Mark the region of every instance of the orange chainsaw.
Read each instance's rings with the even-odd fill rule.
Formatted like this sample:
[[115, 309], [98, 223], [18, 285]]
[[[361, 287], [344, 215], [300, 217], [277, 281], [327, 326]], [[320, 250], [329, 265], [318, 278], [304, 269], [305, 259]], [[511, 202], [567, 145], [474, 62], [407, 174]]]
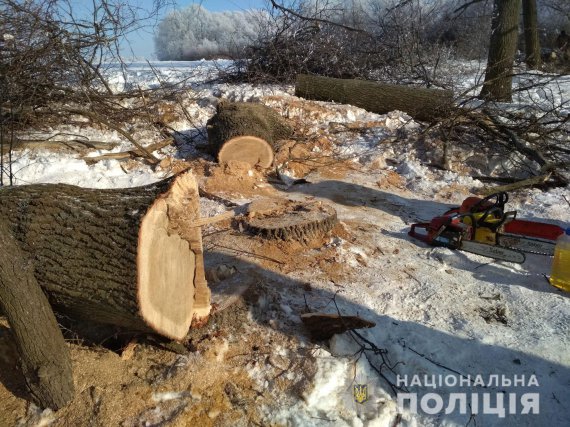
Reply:
[[555, 242], [558, 236], [564, 232], [563, 228], [555, 225], [538, 222], [516, 219], [516, 211], [505, 212], [504, 208], [509, 199], [507, 193], [502, 192], [493, 194], [485, 198], [471, 197], [465, 199], [461, 206], [449, 210], [442, 215], [434, 218], [428, 223], [412, 224], [409, 235], [432, 245], [452, 248], [466, 251], [493, 258], [512, 262], [521, 263], [525, 261], [524, 252], [553, 256], [554, 252]]

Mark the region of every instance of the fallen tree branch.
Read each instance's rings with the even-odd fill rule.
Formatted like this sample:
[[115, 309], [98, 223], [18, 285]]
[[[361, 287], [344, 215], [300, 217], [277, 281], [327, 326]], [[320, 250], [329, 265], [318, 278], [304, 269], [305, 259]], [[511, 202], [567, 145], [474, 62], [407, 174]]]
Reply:
[[549, 163], [541, 152], [526, 145], [519, 138], [509, 127], [499, 121], [488, 109], [484, 109], [483, 111], [486, 116], [490, 119], [496, 128], [500, 131], [505, 133], [508, 137], [507, 141], [514, 148], [531, 160], [532, 160], [539, 164], [541, 167], [545, 167]]
[[159, 159], [156, 158], [148, 149], [143, 146], [138, 142], [127, 132], [119, 126], [111, 121], [94, 112], [73, 108], [65, 108], [65, 111], [68, 113], [80, 115], [86, 117], [107, 127], [110, 129], [114, 130], [120, 134], [136, 147], [138, 151], [153, 164], [159, 163]]
[[[89, 165], [91, 165], [103, 160], [110, 160], [108, 159], [121, 160], [137, 157], [142, 157], [149, 158], [140, 150], [136, 149], [123, 152], [113, 153], [109, 153], [97, 156], [85, 156], [81, 158]], [[145, 148], [146, 151], [151, 153], [172, 144], [174, 140], [165, 140], [146, 147]]]
[[13, 143], [11, 147], [7, 144], [2, 144], [1, 155], [6, 155], [9, 151], [17, 151], [27, 149], [43, 149], [45, 150], [65, 148], [77, 151], [84, 149], [105, 150], [110, 150], [116, 147], [118, 143], [99, 141], [90, 141], [78, 139], [64, 141], [62, 140], [32, 140], [34, 139], [27, 140], [17, 139]]
[[484, 182], [497, 182], [501, 183], [508, 184], [514, 183], [518, 181], [516, 178], [507, 177], [503, 177], [485, 176], [474, 175], [470, 177], [474, 180], [478, 180]]
[[500, 186], [485, 188], [481, 191], [481, 194], [486, 195], [502, 192], [509, 192], [517, 190], [528, 187], [538, 186], [546, 183], [551, 177], [552, 173], [547, 173], [549, 174], [537, 176], [530, 178], [518, 181], [508, 184]]

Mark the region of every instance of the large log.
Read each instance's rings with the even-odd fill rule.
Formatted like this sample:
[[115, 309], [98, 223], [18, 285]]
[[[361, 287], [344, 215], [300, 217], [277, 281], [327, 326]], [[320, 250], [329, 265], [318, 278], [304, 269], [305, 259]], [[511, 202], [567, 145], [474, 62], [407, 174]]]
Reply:
[[33, 268], [11, 233], [5, 221], [0, 216], [0, 309], [6, 314], [14, 336], [20, 358], [21, 369], [32, 397], [36, 404], [43, 408], [59, 409], [72, 399], [74, 391], [70, 354], [47, 298], [43, 293], [34, 276]]
[[216, 114], [207, 121], [208, 141], [208, 149], [211, 154], [217, 157], [220, 163], [235, 160], [241, 161], [266, 168], [271, 166], [277, 141], [290, 138], [293, 132], [292, 128], [283, 117], [270, 108], [262, 104], [223, 101], [218, 104]]
[[189, 172], [145, 187], [109, 190], [87, 189], [61, 184], [49, 184], [14, 187], [0, 190], [0, 217], [8, 219], [12, 233], [23, 251], [33, 263], [35, 277], [55, 309], [73, 317], [118, 325], [137, 330], [153, 331], [173, 339], [180, 339], [185, 336], [192, 322], [207, 318], [210, 308], [210, 293], [205, 279], [200, 228], [192, 225], [199, 217], [199, 199], [196, 181]]
[[413, 87], [400, 85], [384, 84], [376, 82], [363, 80], [331, 78], [304, 74], [299, 74], [296, 80], [295, 95], [307, 99], [323, 101], [330, 101], [353, 105], [381, 115], [394, 110], [399, 110], [405, 112], [415, 119], [430, 122], [446, 116], [449, 112], [453, 104], [452, 92], [443, 90]]

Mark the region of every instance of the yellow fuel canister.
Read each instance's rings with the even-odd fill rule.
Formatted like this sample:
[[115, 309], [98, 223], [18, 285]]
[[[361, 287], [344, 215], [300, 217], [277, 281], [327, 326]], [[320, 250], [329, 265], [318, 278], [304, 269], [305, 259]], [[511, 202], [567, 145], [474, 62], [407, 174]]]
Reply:
[[549, 278], [551, 284], [556, 287], [567, 292], [570, 292], [570, 227], [565, 230], [565, 233], [558, 237], [556, 244], [550, 279]]

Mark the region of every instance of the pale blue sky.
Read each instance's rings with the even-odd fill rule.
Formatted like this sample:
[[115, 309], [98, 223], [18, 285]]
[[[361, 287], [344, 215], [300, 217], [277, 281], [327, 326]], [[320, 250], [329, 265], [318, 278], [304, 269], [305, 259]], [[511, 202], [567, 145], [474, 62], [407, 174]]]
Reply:
[[[266, 4], [266, 0], [204, 0], [200, 1], [194, 0], [178, 0], [176, 3], [176, 8], [185, 8], [194, 3], [200, 4], [209, 11], [240, 10], [256, 9], [263, 8]], [[153, 34], [154, 28], [150, 27], [129, 35], [128, 40], [131, 48], [124, 47], [122, 55], [127, 59], [131, 57], [133, 53], [136, 58], [155, 59]], [[136, 3], [143, 7], [152, 5], [152, 0], [135, 0]], [[170, 7], [167, 11], [172, 10]]]

